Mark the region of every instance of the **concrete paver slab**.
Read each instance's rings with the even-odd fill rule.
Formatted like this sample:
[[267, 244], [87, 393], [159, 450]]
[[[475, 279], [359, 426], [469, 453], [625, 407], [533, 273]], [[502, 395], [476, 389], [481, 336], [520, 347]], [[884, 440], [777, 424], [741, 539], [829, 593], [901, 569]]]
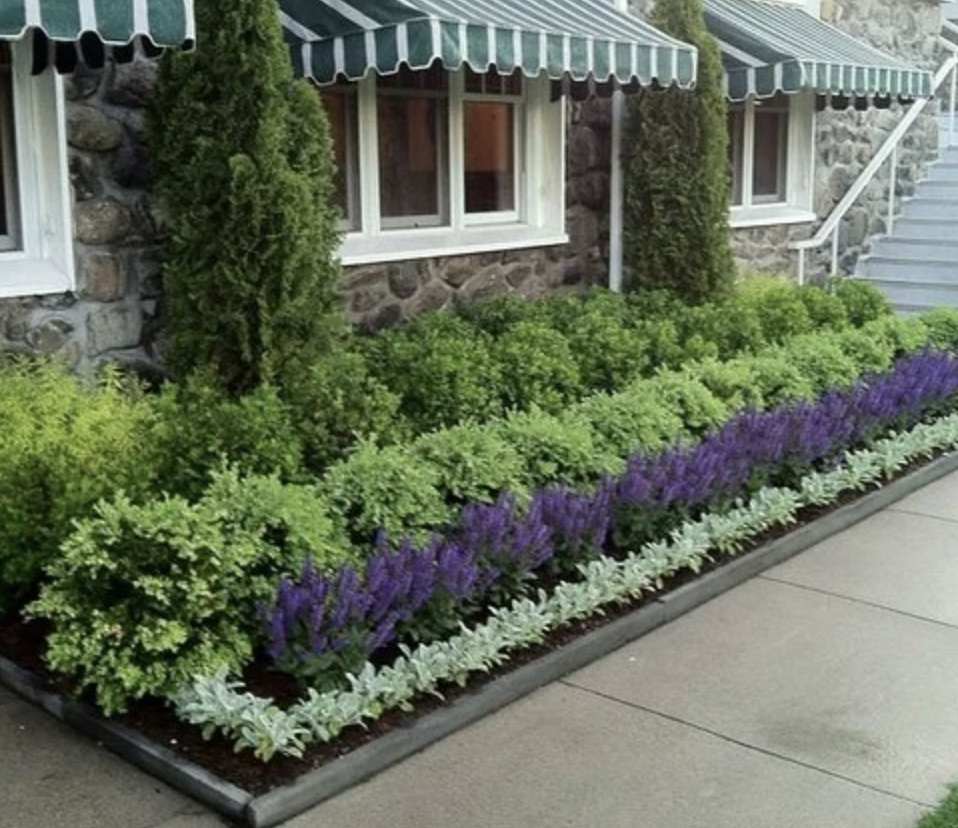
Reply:
[[760, 748], [928, 805], [937, 801], [958, 774], [958, 707], [953, 703], [958, 680], [958, 630], [866, 605], [762, 579], [746, 584], [569, 678], [570, 682], [707, 729]]
[[930, 517], [892, 511], [886, 511], [822, 543], [805, 553], [765, 573], [766, 577], [838, 594], [958, 627], [958, 524]]
[[823, 828], [911, 828], [922, 811], [916, 805], [762, 754], [690, 728], [591, 694], [554, 684], [438, 744], [356, 788], [286, 824], [283, 828], [325, 828], [329, 826], [361, 826], [367, 828], [682, 828]]
[[[202, 811], [195, 803], [82, 737], [44, 712], [25, 703], [0, 688], [0, 828], [150, 828], [183, 814], [198, 814]], [[194, 828], [215, 828], [223, 823], [208, 815], [206, 824], [196, 822]]]
[[958, 521], [958, 474], [952, 474], [925, 487], [919, 491], [900, 501], [891, 508], [896, 511], [912, 512]]

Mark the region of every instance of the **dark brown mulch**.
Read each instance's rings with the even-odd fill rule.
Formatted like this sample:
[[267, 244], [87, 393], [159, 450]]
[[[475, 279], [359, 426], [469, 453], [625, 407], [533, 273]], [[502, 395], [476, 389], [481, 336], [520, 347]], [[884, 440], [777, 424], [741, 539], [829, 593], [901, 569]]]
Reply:
[[[356, 727], [348, 729], [335, 742], [310, 748], [303, 759], [276, 757], [267, 765], [255, 759], [250, 751], [235, 753], [231, 742], [218, 736], [205, 742], [198, 728], [179, 721], [166, 703], [150, 699], [135, 703], [118, 721], [256, 796], [290, 782], [310, 770], [327, 764], [440, 707], [444, 702], [431, 694], [416, 699], [414, 713], [395, 711], [370, 724], [367, 729]], [[477, 689], [501, 676], [637, 609], [650, 599], [645, 597], [625, 605], [610, 607], [605, 613], [553, 632], [544, 643], [514, 653], [508, 664], [488, 673], [475, 676], [465, 689], [452, 685], [440, 689], [447, 702]], [[47, 627], [41, 622], [12, 617], [0, 623], [0, 654], [42, 677], [50, 686], [67, 693], [70, 683], [51, 673], [42, 660]], [[289, 677], [270, 670], [265, 663], [256, 662], [243, 675], [248, 689], [260, 696], [274, 698], [282, 707], [299, 699], [299, 688]], [[795, 526], [779, 527], [753, 539], [738, 558], [859, 498], [861, 494], [852, 492], [827, 508], [809, 508], [802, 511]], [[685, 572], [668, 581], [662, 595], [730, 562], [733, 558], [721, 558], [706, 564], [701, 573]], [[900, 477], [912, 472], [932, 461], [921, 458], [902, 471]]]

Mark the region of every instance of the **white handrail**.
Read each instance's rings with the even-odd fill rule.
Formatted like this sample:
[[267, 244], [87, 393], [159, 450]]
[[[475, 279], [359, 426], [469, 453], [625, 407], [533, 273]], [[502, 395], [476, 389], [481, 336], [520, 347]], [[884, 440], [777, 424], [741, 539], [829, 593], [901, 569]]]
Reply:
[[[931, 101], [931, 98], [923, 98], [912, 103], [875, 155], [832, 211], [812, 238], [791, 243], [788, 248], [799, 252], [798, 281], [801, 285], [805, 282], [806, 250], [821, 248], [832, 237], [832, 275], [838, 273], [839, 247], [839, 230], [841, 221], [869, 185], [886, 162], [891, 159], [892, 169], [890, 178], [889, 209], [887, 225], [888, 233], [892, 229], [895, 216], [895, 191], [897, 184], [898, 149], [902, 140]], [[949, 146], [954, 141], [956, 99], [958, 95], [958, 45], [949, 40], [939, 38], [951, 51], [951, 55], [934, 75], [933, 92], [937, 92], [947, 78], [951, 76], [951, 125], [949, 137]], [[945, 20], [942, 28], [958, 35], [958, 27]]]

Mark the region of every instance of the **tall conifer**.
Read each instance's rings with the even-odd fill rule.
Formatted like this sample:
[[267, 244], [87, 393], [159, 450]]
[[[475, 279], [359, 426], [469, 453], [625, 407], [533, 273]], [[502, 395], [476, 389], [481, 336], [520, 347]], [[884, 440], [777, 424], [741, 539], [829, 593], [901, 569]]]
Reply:
[[625, 144], [624, 250], [628, 290], [667, 289], [696, 304], [724, 294], [734, 280], [734, 264], [730, 248], [728, 217], [729, 194], [727, 111], [721, 57], [717, 42], [706, 30], [702, 0], [658, 0], [652, 23], [674, 37], [699, 48], [698, 79], [693, 92], [674, 88], [642, 91], [632, 102]]
[[338, 232], [333, 193], [335, 170], [327, 121], [317, 91], [293, 80], [289, 53], [282, 36], [276, 0], [196, 0], [197, 44], [194, 52], [167, 55], [161, 65], [152, 107], [150, 136], [156, 193], [171, 233], [164, 276], [168, 306], [167, 363], [176, 375], [212, 369], [232, 392], [241, 393], [264, 381], [284, 385], [289, 376], [325, 349], [338, 326]]

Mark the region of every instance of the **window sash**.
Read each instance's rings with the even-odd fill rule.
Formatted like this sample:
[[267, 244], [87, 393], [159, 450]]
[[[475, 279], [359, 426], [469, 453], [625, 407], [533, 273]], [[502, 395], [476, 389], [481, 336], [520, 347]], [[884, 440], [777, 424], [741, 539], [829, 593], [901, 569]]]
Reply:
[[0, 189], [0, 200], [2, 200], [2, 215], [6, 220], [0, 224], [0, 251], [7, 252], [21, 249], [19, 226], [20, 218], [17, 153], [14, 116], [13, 80], [8, 52], [4, 51], [0, 65], [0, 158], [2, 185]]
[[[791, 125], [791, 117], [788, 105], [772, 104], [759, 105], [754, 101], [749, 101], [744, 104], [730, 109], [729, 116], [730, 165], [732, 172], [732, 184], [729, 203], [735, 208], [787, 204], [789, 197], [789, 149]], [[779, 119], [776, 174], [777, 187], [775, 193], [755, 194], [757, 146], [757, 114], [760, 107], [763, 114], [773, 115]]]
[[[346, 228], [348, 233], [363, 237], [379, 236], [404, 230], [447, 228], [453, 231], [462, 231], [475, 226], [515, 224], [528, 220], [529, 200], [527, 167], [530, 148], [526, 123], [529, 116], [527, 107], [528, 83], [523, 79], [519, 84], [503, 82], [498, 90], [485, 93], [465, 93], [465, 72], [447, 72], [446, 89], [427, 88], [419, 89], [381, 84], [374, 74], [355, 85], [358, 109], [357, 163], [348, 170], [347, 191], [356, 193], [360, 217]], [[445, 102], [445, 140], [439, 142], [439, 213], [413, 216], [382, 216], [380, 124], [379, 101], [386, 98], [436, 99]], [[490, 212], [466, 212], [464, 111], [466, 104], [474, 101], [507, 104], [513, 107], [513, 175], [514, 209]], [[517, 89], [523, 94], [508, 94]]]

